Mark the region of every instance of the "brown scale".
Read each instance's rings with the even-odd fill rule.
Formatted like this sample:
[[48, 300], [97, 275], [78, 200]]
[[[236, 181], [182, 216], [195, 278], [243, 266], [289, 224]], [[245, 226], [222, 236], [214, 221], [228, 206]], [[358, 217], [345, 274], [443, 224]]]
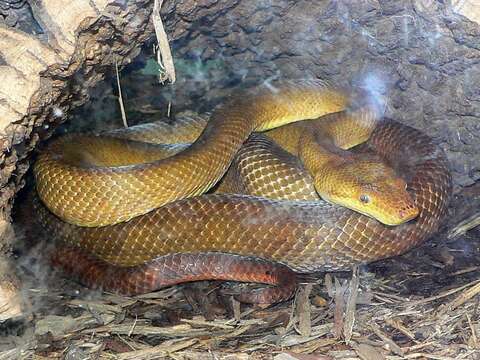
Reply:
[[[421, 213], [415, 220], [396, 227], [386, 226], [373, 219], [344, 208], [320, 201], [293, 202], [238, 195], [214, 194], [179, 200], [124, 223], [105, 227], [91, 228], [74, 226], [61, 221], [37, 202], [40, 219], [47, 229], [70, 245], [77, 246], [95, 255], [96, 259], [75, 249], [71, 258], [64, 256], [63, 266], [74, 256], [76, 265], [72, 271], [88, 284], [122, 292], [128, 282], [128, 292], [145, 292], [180, 282], [206, 278], [283, 284], [270, 280], [266, 281], [263, 274], [282, 273], [291, 275], [290, 279], [296, 279], [288, 270], [277, 270], [278, 263], [284, 264], [290, 269], [301, 272], [347, 269], [354, 265], [398, 255], [419, 244], [436, 231], [447, 208], [451, 191], [451, 180], [444, 154], [427, 136], [412, 128], [391, 121], [378, 124], [368, 142], [369, 146], [393, 165], [397, 165], [408, 177], [409, 189]], [[219, 275], [208, 271], [186, 275], [182, 272], [186, 264], [175, 262], [180, 254], [193, 254], [188, 265], [191, 269], [200, 269], [199, 264], [209, 269], [223, 269], [226, 260], [235, 255], [235, 261], [245, 265], [240, 272], [226, 266], [226, 272]], [[264, 302], [278, 301], [289, 297], [293, 292], [281, 296], [271, 295], [261, 298]], [[107, 271], [115, 271], [115, 281], [105, 281]], [[262, 258], [261, 267], [255, 268], [255, 258]], [[226, 255], [216, 258], [211, 256], [212, 252]], [[242, 163], [242, 158], [237, 158], [233, 164]], [[163, 278], [167, 269], [170, 275], [168, 279]], [[117, 266], [130, 266], [127, 271]], [[169, 263], [168, 270], [163, 264]], [[258, 146], [251, 146], [258, 151]]]

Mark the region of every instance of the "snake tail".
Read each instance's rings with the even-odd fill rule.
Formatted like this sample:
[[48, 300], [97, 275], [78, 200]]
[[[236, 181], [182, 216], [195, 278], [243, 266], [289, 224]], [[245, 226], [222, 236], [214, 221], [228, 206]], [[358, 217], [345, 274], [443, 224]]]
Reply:
[[88, 287], [130, 296], [154, 291], [169, 286], [187, 282], [205, 280], [215, 280], [232, 281], [267, 284], [273, 286], [249, 291], [243, 291], [235, 295], [236, 299], [242, 303], [263, 304], [269, 304], [281, 302], [289, 299], [293, 296], [298, 286], [297, 274], [286, 266], [281, 264], [259, 258], [213, 252], [201, 253], [180, 253], [161, 256], [140, 266], [130, 267], [122, 267], [111, 265], [80, 249], [70, 246], [58, 245], [51, 255], [51, 262], [54, 267], [62, 269], [65, 275], [73, 277]]

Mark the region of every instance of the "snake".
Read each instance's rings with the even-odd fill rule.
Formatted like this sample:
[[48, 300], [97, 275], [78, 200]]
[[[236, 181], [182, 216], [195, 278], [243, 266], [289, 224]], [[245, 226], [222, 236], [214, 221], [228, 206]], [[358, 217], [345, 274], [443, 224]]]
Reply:
[[[360, 212], [318, 198], [315, 188], [315, 176], [302, 176], [306, 166], [292, 166], [291, 170], [309, 190], [302, 189], [306, 198], [296, 201], [286, 198], [270, 198], [254, 194], [204, 193], [218, 183], [230, 167], [235, 168], [257, 153], [271, 147], [271, 139], [251, 134], [302, 120], [306, 124], [358, 106], [348, 92], [319, 81], [302, 80], [234, 96], [215, 110], [205, 128], [193, 143], [167, 157], [157, 154], [155, 145], [135, 143], [124, 139], [78, 135], [65, 136], [50, 144], [39, 156], [33, 169], [40, 201], [36, 202], [38, 217], [45, 228], [66, 244], [56, 250], [53, 262], [88, 285], [127, 294], [136, 294], [183, 282], [210, 279], [258, 282], [277, 286], [241, 295], [240, 301], [275, 303], [291, 297], [297, 285], [296, 273], [345, 270], [353, 266], [398, 255], [423, 242], [437, 230], [448, 207], [452, 184], [446, 156], [430, 137], [415, 129], [391, 120], [376, 122], [364, 145], [407, 178], [405, 184], [415, 204], [415, 217], [397, 226], [390, 226]], [[261, 159], [257, 157], [257, 176], [264, 177]], [[413, 206], [400, 207], [401, 218]], [[308, 153], [310, 148], [302, 145], [298, 151]], [[111, 149], [127, 156], [111, 156]], [[317, 131], [310, 131], [308, 136], [316, 137]], [[285, 149], [281, 156], [290, 159]]]

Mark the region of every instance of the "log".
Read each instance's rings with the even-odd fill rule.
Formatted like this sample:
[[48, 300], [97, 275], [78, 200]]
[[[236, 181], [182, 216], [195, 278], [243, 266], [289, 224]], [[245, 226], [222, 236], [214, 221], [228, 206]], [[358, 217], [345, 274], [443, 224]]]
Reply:
[[[432, 0], [339, 0], [309, 1], [281, 0], [277, 1], [235, 0], [169, 0], [162, 5], [162, 19], [173, 50], [174, 60], [193, 60], [201, 72], [193, 73], [177, 68], [177, 81], [173, 88], [175, 104], [192, 104], [191, 99], [201, 98], [208, 110], [226, 96], [232, 87], [253, 85], [281, 77], [288, 78], [321, 77], [342, 85], [351, 85], [370, 88], [372, 96], [389, 98], [385, 112], [388, 116], [423, 130], [436, 139], [447, 154], [452, 166], [456, 190], [472, 185], [480, 179], [480, 93], [477, 88], [480, 75], [480, 6], [473, 0], [436, 1]], [[34, 21], [0, 4], [0, 11], [6, 20], [0, 26], [0, 272], [6, 279], [0, 287], [0, 320], [2, 315], [2, 288], [6, 298], [12, 299], [16, 282], [8, 261], [8, 253], [14, 238], [10, 224], [14, 196], [23, 185], [31, 153], [39, 141], [49, 136], [53, 129], [66, 120], [70, 111], [88, 101], [88, 90], [106, 76], [115, 66], [129, 63], [139, 52], [140, 47], [154, 32], [151, 19], [153, 0], [31, 0], [31, 11]], [[7, 300], [13, 306], [3, 312], [4, 319], [21, 311], [19, 305]]]
[[14, 236], [11, 229], [11, 212], [14, 196], [24, 184], [24, 176], [29, 166], [29, 156], [40, 139], [48, 136], [56, 126], [65, 121], [70, 110], [88, 101], [88, 90], [104, 78], [116, 62], [120, 66], [128, 63], [139, 53], [141, 45], [153, 34], [151, 18], [152, 0], [117, 1], [111, 0], [33, 0], [31, 4], [31, 11], [42, 30], [43, 34], [32, 34], [0, 22], [0, 219], [0, 321], [18, 315], [22, 312], [15, 290], [18, 284], [8, 255]]

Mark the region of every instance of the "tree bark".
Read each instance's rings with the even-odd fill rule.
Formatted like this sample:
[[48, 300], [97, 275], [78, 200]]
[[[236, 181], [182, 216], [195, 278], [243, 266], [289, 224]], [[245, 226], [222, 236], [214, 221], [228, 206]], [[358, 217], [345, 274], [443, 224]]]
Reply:
[[19, 315], [21, 308], [15, 290], [17, 281], [8, 260], [8, 254], [13, 238], [10, 223], [11, 209], [15, 193], [23, 186], [23, 178], [29, 166], [28, 158], [38, 141], [48, 135], [54, 127], [66, 120], [69, 110], [82, 104], [88, 99], [88, 89], [104, 78], [105, 73], [117, 62], [119, 66], [129, 63], [138, 53], [142, 44], [152, 33], [151, 14], [152, 0], [117, 1], [113, 0], [33, 0], [31, 4], [33, 15], [43, 30], [43, 34], [30, 34], [0, 23], [0, 228], [0, 320]]

